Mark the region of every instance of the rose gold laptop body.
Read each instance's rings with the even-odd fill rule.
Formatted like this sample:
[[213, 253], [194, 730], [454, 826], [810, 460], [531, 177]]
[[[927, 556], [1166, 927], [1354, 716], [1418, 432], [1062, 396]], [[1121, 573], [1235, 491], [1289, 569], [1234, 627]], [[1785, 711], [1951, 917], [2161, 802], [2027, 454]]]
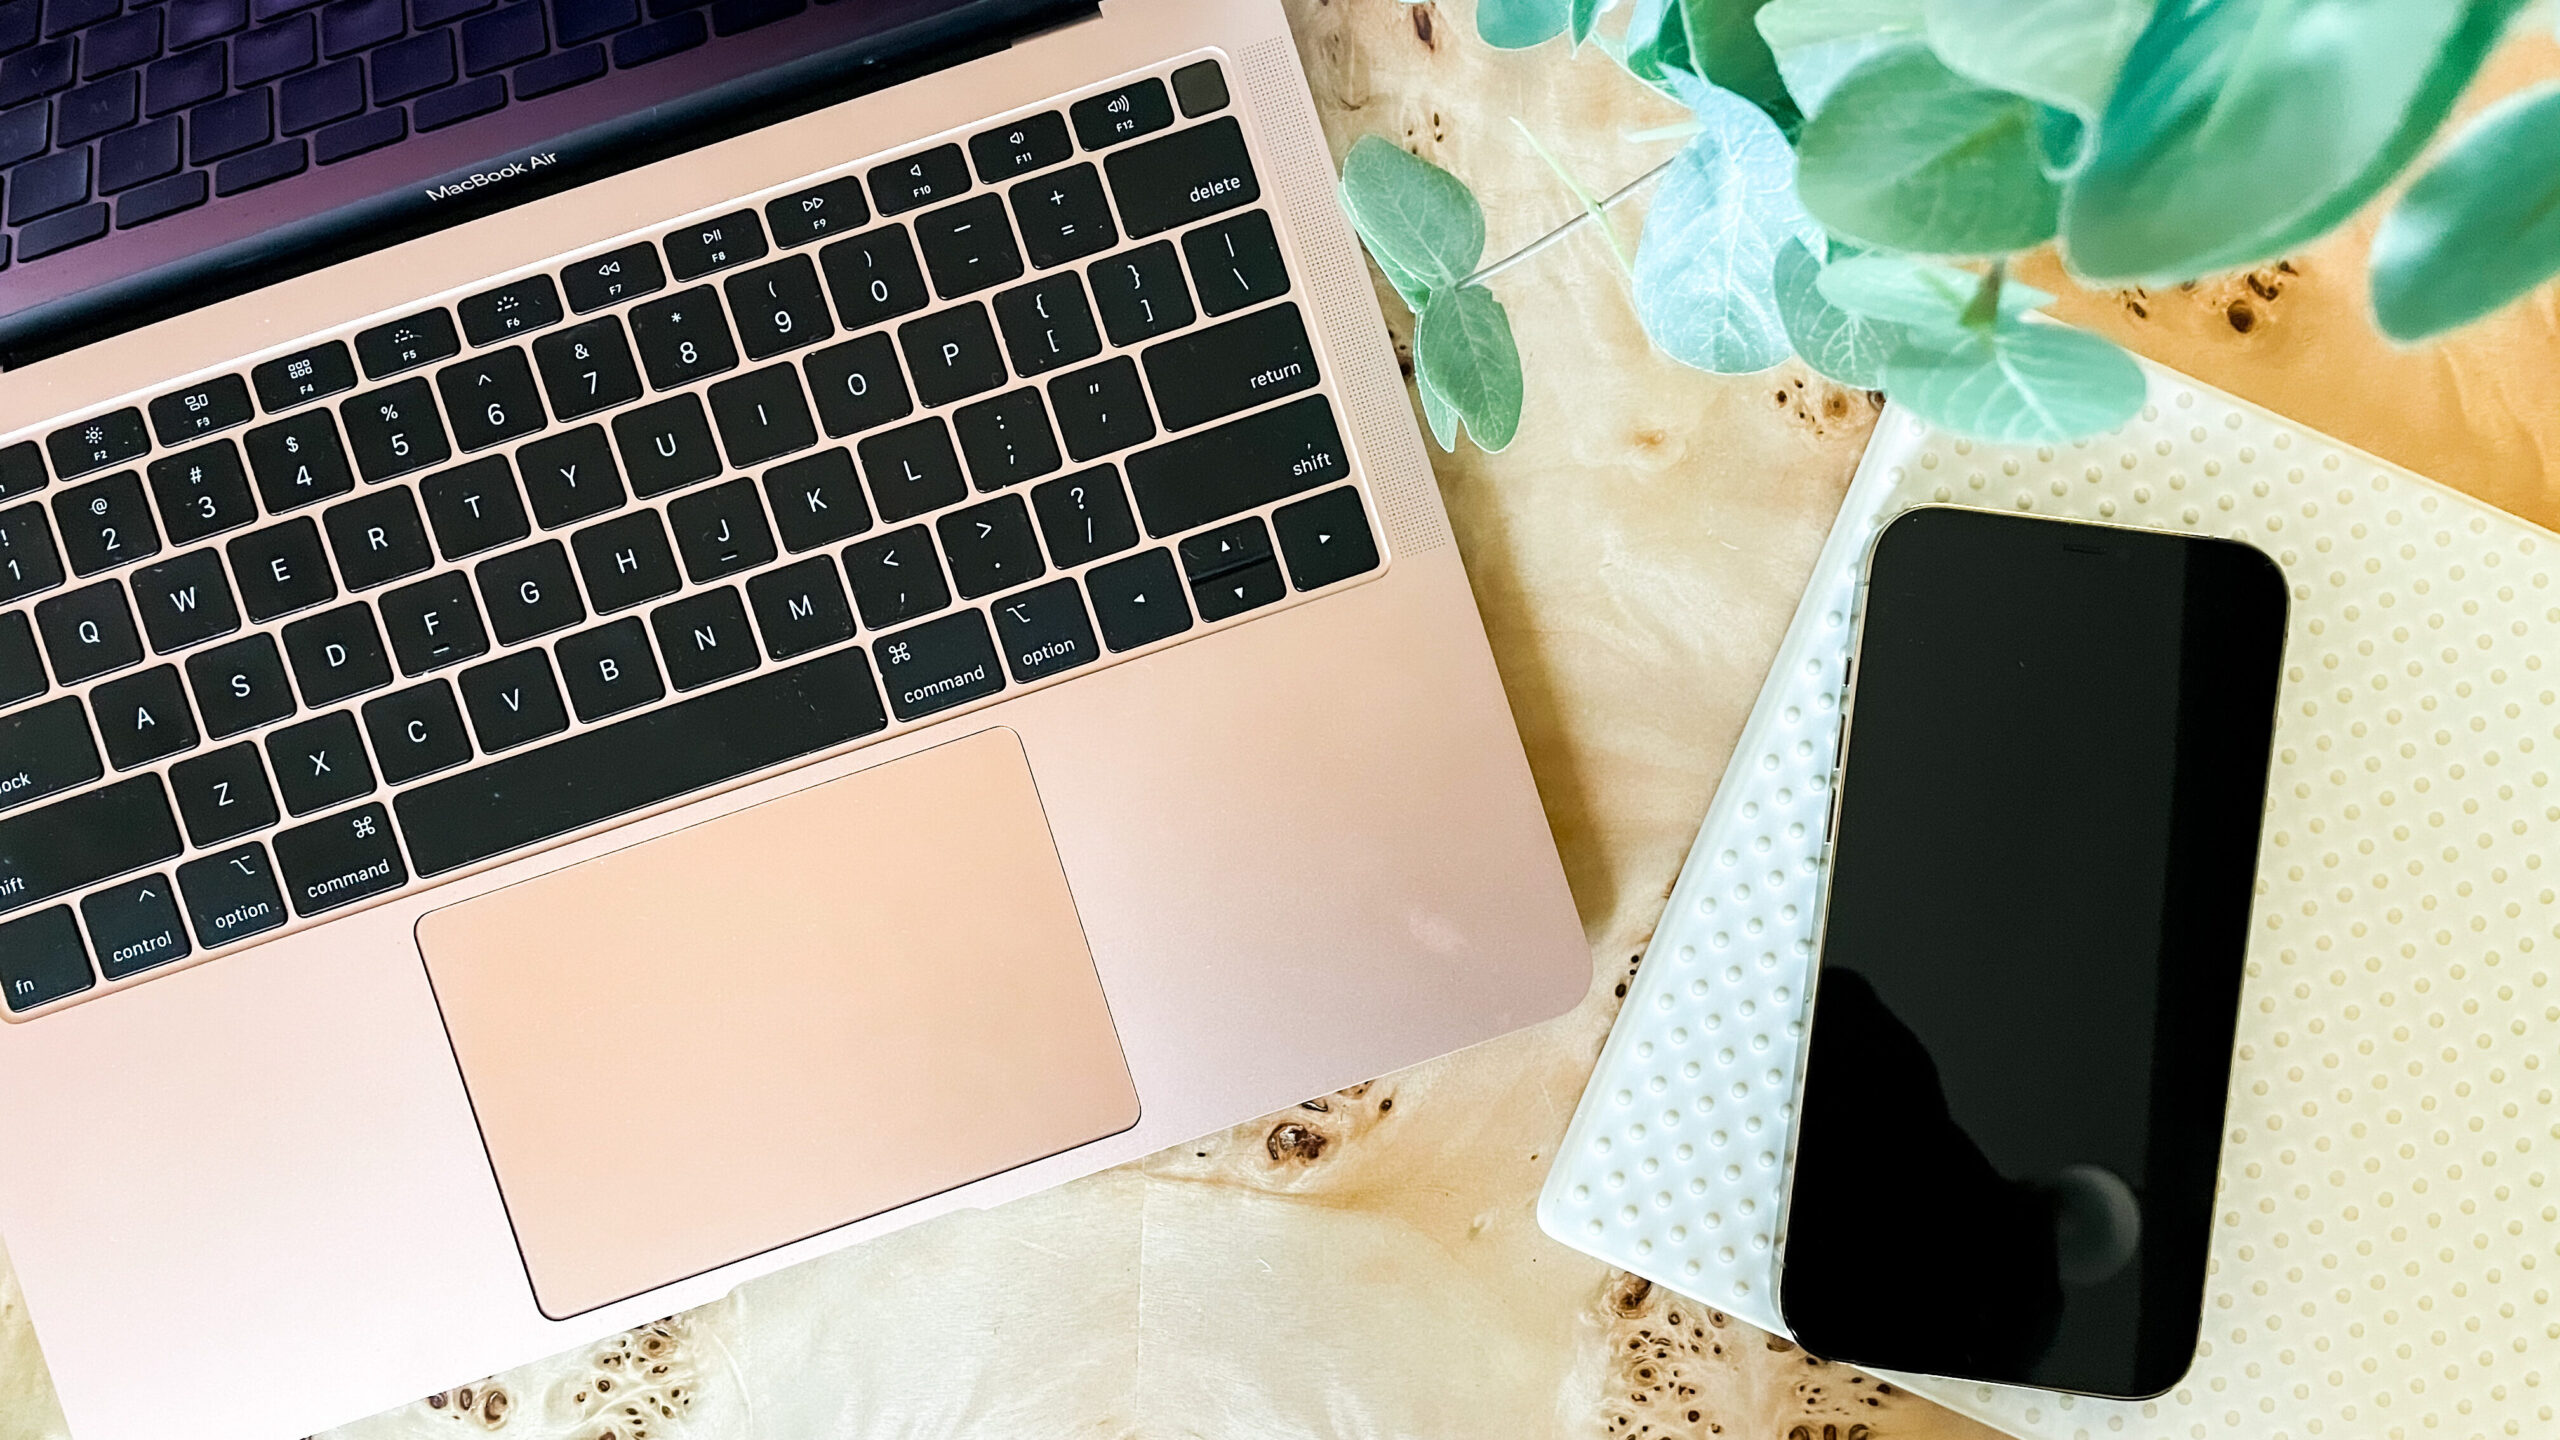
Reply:
[[952, 1209], [988, 1206], [1558, 1013], [1585, 992], [1583, 942], [1359, 253], [1333, 199], [1330, 163], [1281, 12], [1270, 0], [1110, 0], [1101, 15], [966, 65], [303, 277], [0, 377], [0, 439], [11, 439], [574, 254], [786, 193], [814, 176], [1207, 55], [1223, 63], [1385, 564], [1367, 577], [650, 811], [0, 1025], [0, 1224], [78, 1440], [283, 1440], [713, 1299], [744, 1280]]

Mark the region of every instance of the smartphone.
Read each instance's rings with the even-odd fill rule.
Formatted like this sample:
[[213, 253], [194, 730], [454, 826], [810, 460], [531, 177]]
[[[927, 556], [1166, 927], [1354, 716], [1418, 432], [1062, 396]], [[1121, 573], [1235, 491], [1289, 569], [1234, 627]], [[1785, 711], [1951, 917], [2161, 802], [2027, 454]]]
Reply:
[[1864, 1366], [2126, 1399], [2163, 1394], [2190, 1368], [2201, 1325], [2217, 1168], [2265, 797], [2288, 598], [2278, 565], [2247, 543], [1951, 507], [1922, 507], [1886, 525], [1869, 554], [1847, 684], [1816, 970], [1800, 1076], [1777, 1296], [1786, 1326], [1813, 1355]]

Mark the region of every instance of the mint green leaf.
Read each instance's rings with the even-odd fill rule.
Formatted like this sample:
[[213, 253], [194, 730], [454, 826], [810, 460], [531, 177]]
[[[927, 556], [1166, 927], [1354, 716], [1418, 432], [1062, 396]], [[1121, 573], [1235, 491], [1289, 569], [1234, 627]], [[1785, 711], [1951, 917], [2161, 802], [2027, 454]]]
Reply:
[[1799, 109], [1808, 117], [1817, 114], [1843, 79], [1875, 55], [1902, 48], [1917, 48], [1921, 43], [1912, 34], [1893, 32], [1866, 37], [1821, 42], [1778, 52], [1774, 59]]
[[1427, 380], [1418, 363], [1416, 369], [1416, 388], [1429, 430], [1434, 440], [1444, 452], [1455, 453], [1459, 422], [1456, 413]]
[[1872, 55], [1923, 39], [1923, 0], [1773, 0], [1759, 10], [1754, 20], [1798, 109], [1808, 117], [1817, 112], [1839, 80]]
[[1928, 42], [1948, 68], [1980, 84], [2020, 94], [2093, 120], [2102, 112], [2124, 59], [2153, 13], [2155, 0], [1926, 0]]
[[1524, 394], [1520, 358], [1505, 310], [1489, 290], [1478, 284], [1436, 292], [1420, 315], [1414, 340], [1418, 379], [1427, 391], [1434, 392], [1461, 421], [1480, 447], [1490, 452], [1505, 449], [1516, 435]]
[[1797, 190], [1806, 208], [1833, 232], [1865, 245], [1923, 253], [1971, 255], [2032, 247], [2052, 235], [2061, 190], [2044, 172], [2037, 137], [2037, 106], [2025, 98], [1975, 84], [1949, 70], [1924, 48], [1900, 47], [1869, 58], [1838, 83], [1799, 137]]
[[1632, 74], [1658, 88], [1668, 88], [1676, 74], [1698, 74], [1691, 56], [1685, 16], [1679, 0], [1635, 0], [1624, 39], [1626, 47], [1624, 63]]
[[[1981, 287], [1981, 276], [1959, 269], [1902, 256], [1877, 254], [1838, 259], [1821, 269], [1816, 284], [1823, 298], [1833, 306], [1859, 316], [1952, 336], [1967, 329], [1962, 318]], [[2054, 301], [2053, 295], [2008, 279], [2001, 288], [1998, 319], [2005, 324]]]
[[2414, 341], [2478, 319], [2540, 284], [2560, 268], [2560, 83], [2548, 83], [2507, 98], [2476, 118], [2387, 214], [2375, 237], [2369, 261], [2376, 315], [2382, 329], [2396, 340]]
[[1614, 0], [1570, 0], [1570, 32], [1573, 44], [1577, 49], [1590, 39], [1600, 16], [1613, 5]]
[[1775, 295], [1783, 325], [1796, 353], [1816, 372], [1840, 384], [1866, 389], [1881, 388], [1884, 362], [1905, 337], [1902, 326], [1862, 317], [1831, 304], [1818, 290], [1818, 277], [1824, 265], [1799, 237], [1790, 237], [1778, 250], [1774, 269]]
[[1716, 373], [1750, 373], [1780, 363], [1792, 349], [1773, 293], [1776, 249], [1792, 236], [1818, 243], [1821, 236], [1796, 201], [1792, 189], [1794, 158], [1783, 135], [1765, 114], [1731, 92], [1703, 89], [1697, 114], [1703, 128], [1664, 177], [1647, 218], [1634, 267], [1634, 298], [1640, 321], [1654, 342], [1678, 361]]
[[1569, 0], [1477, 0], [1476, 19], [1478, 31], [1487, 44], [1499, 49], [1529, 49], [1565, 32], [1569, 18]]
[[1738, 95], [1759, 107], [1784, 132], [1793, 132], [1803, 120], [1776, 65], [1771, 49], [1756, 27], [1755, 14], [1768, 0], [1682, 0], [1690, 51], [1697, 74], [1714, 85]]
[[2171, 283], [2280, 256], [2336, 226], [2376, 193], [2421, 150], [2524, 0], [2227, 0], [2213, 5], [2180, 4], [2163, 7], [2129, 53], [2099, 125], [2093, 153], [2075, 178], [2061, 218], [2067, 257], [2078, 272], [2104, 282]]
[[1357, 140], [1344, 160], [1340, 197], [1346, 213], [1383, 272], [1417, 314], [1433, 293], [1473, 273], [1481, 259], [1485, 237], [1483, 212], [1467, 186], [1453, 175], [1374, 135]]
[[2010, 321], [1985, 330], [1970, 330], [1948, 344], [1933, 343], [1939, 338], [1915, 332], [1886, 362], [1884, 378], [1887, 394], [1926, 421], [1952, 432], [1999, 443], [2058, 443], [2099, 434], [2123, 424], [2139, 411], [2148, 392], [2145, 375], [2129, 355], [2102, 337], [2052, 324]]

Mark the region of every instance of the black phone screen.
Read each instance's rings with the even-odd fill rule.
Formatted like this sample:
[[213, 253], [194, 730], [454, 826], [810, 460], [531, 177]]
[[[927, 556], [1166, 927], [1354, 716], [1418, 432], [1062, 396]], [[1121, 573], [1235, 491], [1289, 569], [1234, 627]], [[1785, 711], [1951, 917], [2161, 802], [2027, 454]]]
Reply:
[[2143, 1398], [2169, 1389], [2191, 1364], [2200, 1327], [2216, 1174], [2275, 711], [2287, 598], [2280, 570], [2262, 550], [2232, 542], [1952, 508], [1919, 508], [1888, 525], [1872, 551], [1853, 669], [1779, 1282], [1780, 1311], [1812, 1353], [1850, 1363], [2099, 1395]]

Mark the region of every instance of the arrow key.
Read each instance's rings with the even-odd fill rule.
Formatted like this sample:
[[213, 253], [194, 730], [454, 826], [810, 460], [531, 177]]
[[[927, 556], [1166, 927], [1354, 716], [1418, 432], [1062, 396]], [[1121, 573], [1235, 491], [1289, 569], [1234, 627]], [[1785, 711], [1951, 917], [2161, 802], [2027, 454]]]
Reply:
[[117, 980], [189, 955], [192, 948], [180, 915], [174, 887], [165, 875], [152, 874], [90, 894], [80, 904], [101, 969], [108, 980]]
[[1273, 516], [1291, 581], [1301, 591], [1313, 590], [1376, 569], [1381, 561], [1356, 488], [1346, 485], [1279, 508]]
[[1276, 562], [1266, 558], [1246, 567], [1229, 571], [1216, 577], [1195, 582], [1192, 593], [1203, 621], [1218, 621], [1273, 602], [1283, 597], [1287, 591]]
[[1114, 652], [1131, 650], [1192, 628], [1191, 614], [1170, 551], [1159, 547], [1098, 567], [1086, 574], [1087, 590], [1106, 645]]

